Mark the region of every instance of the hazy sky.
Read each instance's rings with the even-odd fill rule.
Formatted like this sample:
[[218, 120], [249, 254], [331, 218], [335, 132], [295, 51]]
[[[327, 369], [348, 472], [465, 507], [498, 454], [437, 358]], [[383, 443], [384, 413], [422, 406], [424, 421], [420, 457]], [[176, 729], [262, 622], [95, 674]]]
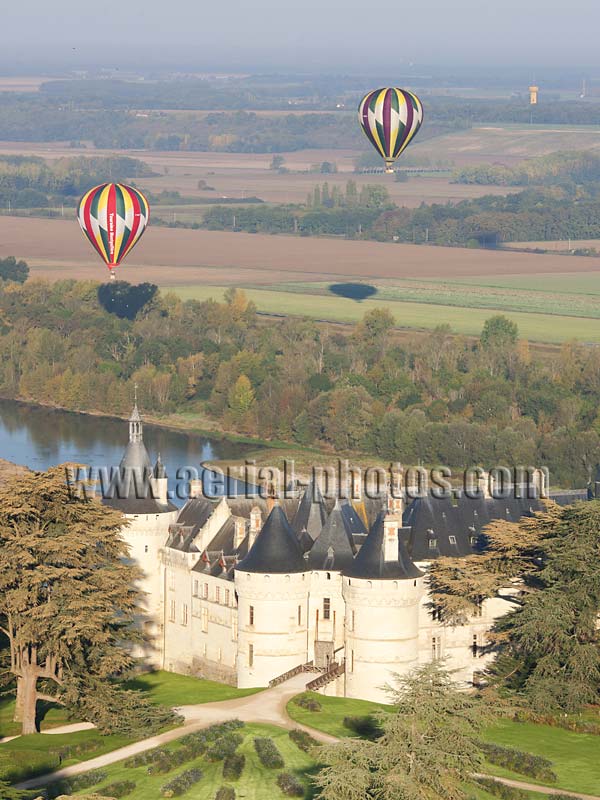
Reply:
[[98, 60], [126, 65], [138, 62], [141, 56], [149, 63], [183, 63], [201, 69], [249, 68], [354, 70], [387, 69], [406, 62], [427, 63], [569, 66], [599, 66], [600, 0], [448, 0], [362, 0], [164, 0], [134, 0], [91, 2], [76, 0], [4, 0], [0, 25], [0, 51], [5, 62], [9, 53], [19, 64], [38, 63], [50, 56], [53, 62], [78, 67]]

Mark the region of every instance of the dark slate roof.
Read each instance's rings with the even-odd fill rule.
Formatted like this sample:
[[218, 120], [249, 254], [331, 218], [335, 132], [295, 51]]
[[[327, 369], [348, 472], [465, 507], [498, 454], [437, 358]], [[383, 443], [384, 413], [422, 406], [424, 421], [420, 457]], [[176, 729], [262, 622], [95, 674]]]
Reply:
[[278, 574], [282, 573], [303, 572], [307, 569], [300, 544], [290, 525], [281, 506], [275, 505], [248, 554], [237, 566], [240, 571]]
[[314, 570], [341, 571], [351, 566], [356, 551], [353, 541], [352, 532], [349, 527], [341, 505], [337, 502], [320, 534], [315, 541], [313, 546], [309, 553], [308, 559], [309, 569]]
[[156, 462], [154, 468], [154, 478], [158, 479], [162, 479], [167, 477], [166, 469], [162, 462], [159, 454]]
[[327, 517], [325, 505], [322, 495], [319, 488], [313, 480], [311, 480], [304, 493], [292, 521], [292, 528], [298, 538], [306, 531], [313, 541], [317, 538], [322, 529]]
[[458, 509], [448, 498], [439, 499], [429, 495], [422, 498], [416, 498], [405, 511], [403, 517], [403, 527], [411, 527], [408, 549], [412, 558], [416, 561], [424, 561], [441, 556], [461, 557], [473, 553], [471, 537], [478, 534], [477, 529], [470, 531], [470, 524], [465, 524]]
[[382, 511], [379, 515], [358, 555], [348, 569], [344, 570], [345, 576], [363, 579], [385, 580], [392, 579], [399, 580], [420, 578], [423, 573], [418, 569], [411, 559], [402, 541], [402, 537], [398, 536], [398, 559], [393, 561], [384, 561], [384, 523], [386, 512]]
[[[341, 512], [344, 518], [346, 526], [352, 534], [366, 534], [367, 530], [364, 524], [363, 520], [354, 507], [348, 500], [341, 501]], [[377, 515], [375, 515], [376, 520]]]

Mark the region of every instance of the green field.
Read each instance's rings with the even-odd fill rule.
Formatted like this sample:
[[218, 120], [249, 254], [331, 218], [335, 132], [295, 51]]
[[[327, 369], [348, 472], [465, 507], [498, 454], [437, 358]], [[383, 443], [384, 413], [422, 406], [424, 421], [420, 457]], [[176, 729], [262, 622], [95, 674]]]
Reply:
[[[395, 317], [398, 327], [413, 329], [433, 329], [441, 324], [448, 324], [455, 333], [477, 336], [481, 331], [484, 323], [494, 312], [493, 308], [472, 308], [428, 303], [370, 299], [360, 302], [332, 295], [320, 295], [264, 289], [249, 288], [244, 290], [261, 312], [272, 314], [305, 316], [310, 318], [334, 322], [358, 322], [371, 308], [387, 307]], [[551, 314], [508, 311], [501, 309], [504, 313], [518, 324], [520, 337], [533, 341], [559, 343], [573, 339], [588, 343], [600, 343], [600, 320]], [[184, 299], [205, 300], [211, 298], [221, 300], [226, 287], [220, 286], [178, 286], [169, 289]]]

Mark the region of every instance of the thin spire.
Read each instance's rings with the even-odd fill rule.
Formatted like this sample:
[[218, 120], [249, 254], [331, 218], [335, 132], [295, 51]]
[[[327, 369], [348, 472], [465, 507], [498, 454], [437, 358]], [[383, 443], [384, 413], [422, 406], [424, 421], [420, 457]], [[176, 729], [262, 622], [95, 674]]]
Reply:
[[142, 420], [137, 403], [137, 394], [138, 384], [134, 383], [134, 406], [129, 419], [129, 442], [143, 442], [143, 429]]

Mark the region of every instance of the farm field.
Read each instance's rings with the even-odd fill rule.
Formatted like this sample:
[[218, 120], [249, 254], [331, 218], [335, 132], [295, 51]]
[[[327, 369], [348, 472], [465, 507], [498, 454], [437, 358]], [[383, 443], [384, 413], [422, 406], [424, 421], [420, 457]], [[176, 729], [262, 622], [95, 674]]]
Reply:
[[600, 249], [600, 239], [572, 239], [570, 240], [534, 241], [535, 242], [511, 242], [506, 245], [507, 248], [517, 248], [534, 250], [535, 249], [543, 249], [551, 251], [564, 252], [568, 250], [570, 245], [570, 250], [581, 249]]
[[[493, 310], [412, 302], [367, 299], [361, 302], [331, 295], [327, 296], [261, 289], [245, 289], [246, 294], [256, 305], [259, 311], [269, 314], [306, 316], [310, 318], [335, 322], [357, 322], [370, 309], [385, 307], [391, 312], [400, 328], [433, 329], [441, 324], [448, 324], [454, 333], [479, 336], [485, 321], [493, 314]], [[503, 312], [518, 324], [521, 337], [533, 341], [559, 343], [575, 338], [583, 342], [600, 344], [600, 320], [539, 313]], [[226, 286], [177, 286], [172, 288], [181, 298], [203, 300], [211, 298], [221, 300]]]
[[[423, 246], [326, 238], [310, 238], [261, 234], [219, 232], [185, 229], [151, 228], [138, 245], [119, 275], [131, 281], [149, 280], [162, 286], [233, 283], [263, 284], [283, 281], [321, 281], [339, 277], [371, 279], [425, 279], [486, 278], [511, 275], [562, 274], [580, 276], [599, 273], [600, 258], [534, 254]], [[11, 255], [26, 259], [34, 268], [32, 274], [53, 279], [71, 278], [105, 280], [106, 271], [81, 233], [75, 220], [12, 217], [2, 216], [0, 220], [0, 258]]]

